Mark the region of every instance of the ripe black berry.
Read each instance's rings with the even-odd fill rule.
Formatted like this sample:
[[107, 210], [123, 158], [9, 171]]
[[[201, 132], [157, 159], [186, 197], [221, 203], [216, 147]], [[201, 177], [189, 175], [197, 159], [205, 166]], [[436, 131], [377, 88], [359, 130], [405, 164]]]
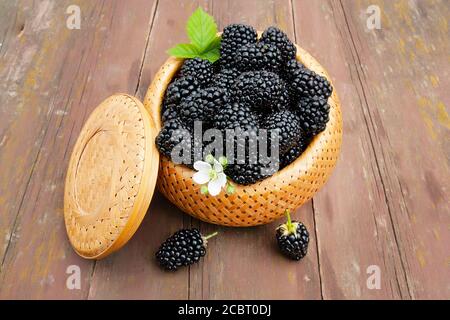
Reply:
[[262, 43], [266, 43], [274, 45], [278, 48], [282, 56], [284, 61], [287, 61], [291, 59], [295, 59], [296, 55], [296, 49], [295, 45], [291, 42], [286, 34], [278, 28], [272, 26], [265, 30], [262, 35], [260, 41]]
[[187, 141], [186, 137], [190, 138], [190, 133], [182, 124], [179, 119], [173, 119], [165, 122], [163, 127], [156, 138], [156, 144], [160, 152], [167, 157], [171, 158], [171, 154], [174, 147], [183, 141]]
[[301, 69], [297, 69], [292, 76], [290, 86], [291, 84], [291, 92], [293, 96], [297, 99], [312, 97], [317, 96], [323, 99], [327, 100], [331, 96], [333, 89], [332, 87], [326, 78], [317, 74], [313, 71], [305, 68]]
[[329, 115], [330, 107], [325, 99], [315, 96], [311, 98], [304, 98], [300, 100], [296, 109], [293, 110], [298, 114], [302, 128], [307, 134], [312, 135], [316, 135], [324, 130], [325, 130], [327, 122], [329, 121]]
[[257, 117], [251, 110], [249, 106], [245, 104], [240, 104], [236, 102], [232, 103], [229, 103], [223, 106], [214, 116], [214, 128], [221, 129], [234, 129], [238, 127], [242, 128], [257, 127], [258, 123]]
[[257, 42], [257, 34], [256, 30], [252, 27], [247, 25], [241, 24], [231, 24], [224, 28], [222, 35], [221, 46], [221, 62], [223, 66], [228, 67], [232, 67], [236, 50], [245, 45]]
[[276, 230], [276, 237], [278, 245], [282, 253], [289, 258], [297, 261], [303, 258], [307, 254], [309, 239], [309, 234], [305, 226], [300, 222], [295, 221], [291, 221], [290, 215], [288, 210], [286, 211], [287, 219], [287, 223], [280, 225]]
[[292, 112], [288, 110], [285, 110], [277, 112], [271, 114], [262, 121], [261, 127], [270, 131], [274, 130], [278, 133], [279, 139], [279, 151], [281, 155], [296, 145], [304, 134], [300, 124], [300, 120], [299, 116]]
[[162, 267], [167, 270], [176, 271], [179, 267], [191, 265], [198, 262], [206, 253], [207, 240], [217, 235], [217, 232], [205, 237], [201, 235], [198, 229], [183, 229], [178, 231], [162, 243], [156, 254], [156, 258], [160, 265]]
[[202, 89], [193, 95], [187, 100], [181, 104], [179, 113], [181, 118], [188, 126], [192, 126], [195, 121], [202, 121], [207, 123], [211, 121], [214, 115], [227, 103], [228, 99], [225, 90], [215, 87], [210, 87], [205, 89]]
[[269, 165], [258, 163], [252, 163], [247, 160], [244, 164], [237, 163], [228, 165], [225, 172], [233, 181], [239, 184], [246, 185], [250, 185], [262, 180], [275, 173], [277, 168], [271, 169]]
[[280, 155], [280, 167], [283, 168], [287, 166], [296, 160], [306, 149], [311, 139], [308, 136], [302, 135], [298, 143], [286, 152]]
[[204, 60], [199, 58], [192, 59], [186, 59], [181, 67], [179, 75], [182, 77], [191, 76], [197, 80], [202, 86], [208, 85], [212, 79], [213, 75], [213, 68], [212, 64], [208, 60]]
[[280, 98], [286, 89], [284, 81], [276, 74], [268, 71], [252, 71], [241, 74], [235, 83], [231, 91], [231, 95], [240, 102], [251, 106], [260, 111], [268, 111], [278, 104]]
[[223, 69], [219, 72], [214, 75], [212, 85], [219, 88], [223, 89], [227, 91], [234, 85], [236, 79], [239, 77], [240, 73], [237, 69]]
[[200, 83], [192, 76], [186, 76], [177, 79], [170, 84], [167, 89], [164, 102], [169, 105], [172, 104], [178, 105], [186, 98], [197, 91], [200, 87]]
[[266, 70], [276, 72], [280, 71], [283, 61], [283, 59], [281, 54], [277, 47], [271, 44], [260, 43], [250, 44], [240, 47], [236, 52], [234, 65], [241, 71], [251, 71]]

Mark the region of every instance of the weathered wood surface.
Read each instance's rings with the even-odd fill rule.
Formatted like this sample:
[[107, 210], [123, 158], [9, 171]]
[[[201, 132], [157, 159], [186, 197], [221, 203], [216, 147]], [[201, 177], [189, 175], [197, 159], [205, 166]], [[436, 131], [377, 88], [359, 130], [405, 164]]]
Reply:
[[[449, 138], [450, 120], [448, 115], [450, 78], [448, 65], [450, 5], [448, 1], [300, 0], [281, 0], [171, 1], [167, 0], [97, 1], [4, 1], [0, 6], [0, 298], [54, 298], [95, 299], [110, 298], [189, 299], [228, 298], [321, 299], [346, 298], [379, 299], [450, 298], [450, 281]], [[199, 5], [213, 13], [221, 28], [230, 22], [247, 22], [260, 29], [276, 23], [327, 68], [342, 101], [344, 120], [344, 141], [341, 158], [331, 180], [314, 198], [295, 213], [308, 227], [312, 237], [308, 256], [301, 263], [293, 263], [278, 255], [273, 237], [275, 224], [248, 229], [220, 228], [200, 222], [181, 213], [159, 194], [155, 195], [147, 216], [133, 239], [118, 253], [98, 262], [82, 260], [73, 252], [66, 238], [63, 217], [63, 184], [70, 151], [85, 119], [96, 105], [111, 94], [120, 91], [143, 97], [153, 75], [166, 58], [165, 49], [185, 39], [184, 26], [187, 17]], [[186, 226], [196, 226], [206, 233], [219, 228], [220, 236], [211, 241], [205, 260], [200, 264], [173, 274], [160, 271], [153, 261], [153, 254], [158, 244], [173, 231]], [[66, 8], [73, 3], [81, 6], [82, 30], [66, 29]], [[377, 4], [382, 12], [381, 30], [366, 30], [367, 6]], [[82, 273], [81, 290], [67, 290], [66, 267], [78, 264]], [[369, 265], [379, 266], [381, 273], [381, 290], [369, 290], [366, 285]]]

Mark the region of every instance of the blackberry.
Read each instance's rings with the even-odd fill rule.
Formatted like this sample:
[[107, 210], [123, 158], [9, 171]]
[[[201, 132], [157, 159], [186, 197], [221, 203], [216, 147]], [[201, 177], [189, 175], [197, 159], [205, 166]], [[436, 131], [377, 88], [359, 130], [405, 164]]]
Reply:
[[257, 42], [257, 34], [256, 30], [252, 27], [247, 25], [241, 24], [231, 24], [224, 28], [222, 35], [220, 54], [221, 54], [221, 62], [225, 67], [229, 67], [233, 65], [236, 50], [245, 45]]
[[279, 136], [279, 153], [282, 154], [286, 152], [298, 143], [298, 142], [304, 134], [300, 124], [300, 120], [299, 116], [292, 112], [288, 110], [284, 110], [269, 115], [266, 119], [263, 120], [261, 127], [270, 131], [273, 130], [277, 131]]
[[235, 83], [231, 91], [232, 96], [239, 102], [249, 105], [261, 111], [270, 110], [278, 103], [281, 95], [286, 89], [284, 81], [280, 79], [278, 75], [274, 73], [266, 71], [252, 71], [241, 74]]
[[186, 125], [192, 126], [195, 121], [201, 121], [207, 123], [211, 121], [215, 113], [222, 108], [222, 106], [228, 102], [226, 92], [222, 89], [215, 87], [211, 87], [204, 89], [202, 89], [193, 95], [187, 100], [181, 104], [179, 113], [181, 118]]
[[279, 50], [274, 46], [270, 44], [258, 43], [254, 44], [249, 44], [241, 47], [236, 51], [235, 60], [235, 65], [239, 70], [244, 71], [252, 71], [265, 70], [277, 72], [281, 69], [282, 62], [283, 62], [281, 54]]
[[225, 172], [229, 178], [233, 180], [236, 183], [243, 185], [250, 185], [262, 180], [275, 173], [275, 170], [271, 170], [269, 166], [258, 163], [253, 164], [247, 161], [243, 164], [236, 163], [234, 164], [230, 164], [226, 167]]
[[212, 84], [217, 87], [223, 89], [227, 91], [234, 85], [236, 79], [239, 77], [240, 73], [237, 69], [222, 69], [222, 70], [214, 75]]
[[316, 135], [324, 130], [329, 119], [329, 113], [330, 107], [325, 99], [315, 96], [311, 98], [304, 98], [299, 101], [296, 111], [299, 117], [302, 128], [307, 134], [312, 135]]
[[291, 92], [295, 99], [298, 99], [316, 96], [326, 100], [331, 96], [333, 89], [328, 80], [324, 77], [317, 74], [313, 71], [305, 68], [301, 69], [297, 69], [292, 76], [290, 84], [291, 86]]
[[213, 75], [213, 68], [212, 63], [207, 60], [204, 60], [200, 58], [195, 58], [193, 59], [186, 59], [183, 64], [180, 70], [179, 74], [181, 77], [190, 76], [194, 77], [201, 85], [205, 86], [211, 82]]
[[295, 45], [291, 42], [286, 34], [282, 31], [276, 27], [271, 26], [263, 32], [260, 41], [262, 43], [266, 43], [275, 45], [280, 51], [284, 61], [287, 61], [291, 59], [295, 59], [296, 55], [296, 49]]
[[200, 87], [200, 83], [192, 76], [186, 76], [177, 79], [170, 84], [167, 89], [164, 102], [168, 104], [173, 104], [178, 105], [186, 98], [197, 91]]
[[295, 59], [291, 59], [285, 64], [283, 72], [283, 78], [288, 81], [292, 80], [296, 75], [304, 69], [305, 69], [305, 66], [300, 62]]
[[171, 158], [171, 154], [174, 147], [180, 143], [186, 142], [186, 136], [190, 133], [181, 123], [178, 119], [173, 119], [166, 122], [156, 138], [156, 144], [160, 152], [167, 157]]
[[173, 104], [171, 104], [163, 103], [161, 111], [161, 118], [163, 123], [168, 122], [166, 121], [172, 120], [178, 118], [179, 115], [178, 114], [177, 105]]
[[300, 222], [295, 221], [291, 221], [289, 210], [286, 210], [287, 219], [287, 223], [280, 225], [276, 230], [276, 237], [278, 246], [283, 254], [289, 258], [297, 261], [303, 258], [307, 253], [309, 241], [309, 234], [305, 226]]
[[306, 149], [307, 148], [310, 141], [310, 138], [304, 135], [302, 135], [297, 145], [294, 146], [289, 150], [280, 156], [280, 167], [283, 168], [287, 166], [296, 160]]
[[258, 121], [257, 117], [251, 110], [249, 106], [245, 104], [240, 104], [236, 102], [232, 103], [229, 103], [224, 106], [217, 113], [214, 117], [214, 127], [218, 129], [233, 129], [238, 127], [245, 128], [253, 127], [257, 127]]
[[198, 262], [206, 253], [207, 240], [217, 235], [217, 232], [205, 237], [201, 235], [198, 229], [183, 229], [178, 231], [162, 243], [155, 255], [157, 260], [162, 268], [172, 271], [176, 271], [179, 267], [191, 265]]

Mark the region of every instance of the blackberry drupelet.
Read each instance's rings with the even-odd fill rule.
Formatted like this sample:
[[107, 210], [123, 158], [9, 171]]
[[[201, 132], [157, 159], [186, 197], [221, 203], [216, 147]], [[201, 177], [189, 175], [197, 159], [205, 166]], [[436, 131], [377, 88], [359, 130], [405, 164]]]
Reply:
[[278, 28], [272, 26], [265, 30], [262, 35], [260, 41], [262, 43], [266, 43], [271, 44], [277, 47], [280, 51], [284, 61], [287, 61], [291, 59], [295, 59], [296, 55], [296, 49], [295, 45], [291, 42], [286, 34]]
[[237, 80], [230, 92], [231, 96], [239, 102], [242, 103], [247, 104], [260, 111], [270, 111], [273, 107], [277, 105], [282, 94], [286, 89], [284, 81], [276, 74], [268, 71], [251, 71], [242, 74]]
[[232, 67], [236, 50], [245, 45], [257, 42], [257, 34], [256, 30], [252, 27], [247, 25], [241, 24], [231, 24], [224, 28], [222, 35], [220, 54], [221, 54], [221, 62], [224, 67]]
[[202, 121], [206, 123], [211, 122], [214, 115], [227, 103], [228, 99], [225, 90], [215, 87], [210, 87], [208, 88], [200, 90], [196, 93], [189, 99], [182, 103], [179, 113], [182, 120], [185, 123], [189, 126], [193, 125], [195, 121]]
[[305, 226], [300, 222], [295, 221], [291, 221], [289, 210], [286, 210], [287, 219], [287, 223], [280, 225], [276, 230], [276, 237], [278, 246], [283, 254], [289, 258], [297, 261], [303, 258], [307, 253], [309, 241], [309, 234]]
[[[262, 121], [261, 127], [270, 131], [274, 130], [278, 132], [279, 138], [279, 153], [283, 154], [296, 145], [304, 134], [300, 124], [300, 120], [299, 116], [292, 112], [288, 110], [285, 110], [277, 112], [271, 114]], [[270, 138], [270, 134], [268, 137]]]
[[297, 69], [292, 76], [290, 84], [291, 88], [291, 92], [294, 98], [298, 100], [298, 99], [316, 96], [326, 100], [331, 96], [333, 89], [328, 80], [324, 77], [317, 74], [313, 71], [305, 68], [301, 69]]
[[213, 75], [213, 67], [212, 63], [207, 60], [204, 60], [200, 58], [195, 58], [193, 59], [186, 59], [183, 64], [181, 68], [179, 73], [180, 77], [191, 76], [197, 80], [202, 86], [206, 86], [211, 82]]
[[240, 47], [236, 52], [234, 65], [241, 71], [251, 71], [266, 70], [276, 72], [280, 71], [283, 61], [282, 56], [279, 50], [274, 45], [261, 43], [257, 43], [255, 44], [250, 44]]
[[206, 253], [207, 240], [217, 235], [217, 232], [205, 237], [201, 235], [198, 229], [183, 229], [178, 231], [162, 243], [155, 256], [161, 267], [167, 270], [176, 271], [179, 267], [191, 265], [198, 262]]
[[186, 98], [200, 89], [200, 84], [194, 77], [190, 76], [185, 76], [187, 77], [182, 77], [177, 79], [170, 84], [167, 89], [164, 102], [169, 105], [169, 104], [173, 104], [178, 105]]
[[237, 69], [231, 68], [233, 69], [223, 69], [219, 72], [214, 75], [212, 83], [213, 86], [223, 89], [227, 91], [233, 86], [237, 78], [239, 77], [240, 73]]
[[298, 102], [298, 106], [295, 111], [298, 114], [302, 128], [306, 133], [313, 136], [325, 130], [327, 122], [329, 121], [329, 115], [330, 107], [325, 99], [315, 96], [311, 98], [303, 98]]

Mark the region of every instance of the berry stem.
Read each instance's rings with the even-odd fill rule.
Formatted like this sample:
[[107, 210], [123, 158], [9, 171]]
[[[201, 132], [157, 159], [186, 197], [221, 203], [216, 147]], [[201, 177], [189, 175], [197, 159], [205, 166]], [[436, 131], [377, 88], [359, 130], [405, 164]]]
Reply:
[[285, 212], [285, 213], [287, 217], [287, 228], [289, 233], [291, 233], [295, 232], [295, 229], [292, 223], [290, 215], [290, 211], [288, 208]]
[[214, 237], [218, 235], [218, 232], [217, 231], [213, 233], [204, 237], [205, 240], [209, 240], [209, 239]]

